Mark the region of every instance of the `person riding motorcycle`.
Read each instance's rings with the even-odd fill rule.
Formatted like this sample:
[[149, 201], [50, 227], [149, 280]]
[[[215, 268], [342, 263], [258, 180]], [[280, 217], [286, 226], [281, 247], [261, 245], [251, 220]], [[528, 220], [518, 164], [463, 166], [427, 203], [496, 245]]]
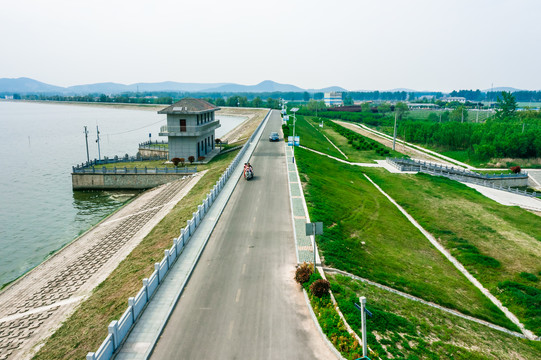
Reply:
[[248, 168], [252, 174], [253, 177], [253, 169], [250, 163], [248, 162], [244, 164], [244, 169], [243, 173], [245, 178], [246, 178], [246, 175]]

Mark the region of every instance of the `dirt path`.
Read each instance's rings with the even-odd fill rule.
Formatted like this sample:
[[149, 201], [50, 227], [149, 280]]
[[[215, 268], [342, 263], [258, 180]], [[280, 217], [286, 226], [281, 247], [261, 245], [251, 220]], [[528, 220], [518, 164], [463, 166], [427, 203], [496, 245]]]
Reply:
[[65, 247], [43, 263], [9, 286], [0, 293], [0, 360], [30, 358], [44, 342], [73, 312], [80, 303], [90, 295], [93, 289], [109, 276], [118, 265], [143, 239], [152, 229], [189, 191], [198, 181], [204, 175], [205, 171], [181, 179], [146, 192], [117, 212]]

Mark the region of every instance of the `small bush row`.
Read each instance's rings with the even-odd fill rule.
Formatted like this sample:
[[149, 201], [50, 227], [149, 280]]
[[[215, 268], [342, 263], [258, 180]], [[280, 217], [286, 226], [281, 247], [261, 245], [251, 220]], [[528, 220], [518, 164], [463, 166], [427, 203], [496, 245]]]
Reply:
[[377, 154], [381, 156], [385, 156], [390, 154], [388, 148], [373, 140], [363, 136], [332, 121], [325, 120], [325, 124], [330, 127], [348, 140], [348, 144], [352, 145], [355, 149], [364, 151], [369, 150], [375, 150]]

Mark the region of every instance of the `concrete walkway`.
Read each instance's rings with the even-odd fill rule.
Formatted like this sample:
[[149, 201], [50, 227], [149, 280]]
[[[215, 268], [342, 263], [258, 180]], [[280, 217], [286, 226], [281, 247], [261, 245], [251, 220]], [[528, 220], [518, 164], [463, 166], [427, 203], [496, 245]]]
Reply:
[[29, 359], [38, 345], [47, 339], [73, 312], [78, 305], [91, 294], [92, 290], [103, 281], [164, 216], [182, 199], [204, 174], [200, 173], [145, 192], [133, 201], [58, 252], [49, 259], [8, 287], [0, 293], [0, 359]]
[[164, 281], [157, 290], [154, 296], [138, 320], [119, 351], [115, 359], [121, 360], [130, 359], [148, 359], [166, 325], [167, 321], [175, 307], [204, 249], [211, 234], [242, 174], [243, 164], [249, 160], [266, 125], [263, 124], [241, 160], [233, 172], [238, 175], [232, 175], [205, 216], [176, 262], [169, 271]]
[[495, 189], [480, 185], [463, 182], [466, 185], [476, 190], [480, 193], [489, 198], [503, 205], [510, 206], [518, 206], [522, 208], [536, 212], [541, 212], [541, 201], [540, 199], [522, 195], [512, 193], [507, 191]]
[[[299, 264], [305, 262], [310, 263], [314, 263], [314, 257], [313, 238], [310, 236], [306, 236], [305, 224], [310, 221], [304, 198], [302, 188], [298, 174], [296, 164], [293, 160], [293, 150], [285, 143], [284, 143], [287, 162], [289, 183], [289, 189], [293, 222], [297, 257], [297, 261]], [[316, 251], [316, 264], [321, 263]], [[338, 158], [337, 160], [342, 161], [347, 162]]]

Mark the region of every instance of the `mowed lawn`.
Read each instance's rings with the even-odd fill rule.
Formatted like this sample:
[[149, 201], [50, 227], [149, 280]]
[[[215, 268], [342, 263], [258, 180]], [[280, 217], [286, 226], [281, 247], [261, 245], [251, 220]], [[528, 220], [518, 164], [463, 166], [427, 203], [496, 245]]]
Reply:
[[448, 261], [428, 241], [363, 175], [364, 168], [344, 164], [304, 149], [298, 149], [296, 153], [298, 167], [312, 221], [321, 221], [324, 225], [324, 234], [317, 239], [325, 265], [347, 271], [356, 275], [387, 285], [441, 305], [456, 309], [464, 313], [516, 330], [515, 326], [477, 289]]
[[476, 191], [458, 182], [441, 177], [435, 177], [424, 174], [398, 176], [380, 171], [366, 169], [366, 173], [417, 220], [425, 229], [431, 233], [487, 288], [534, 333], [541, 336], [541, 217], [520, 208], [505, 206], [485, 197]]

